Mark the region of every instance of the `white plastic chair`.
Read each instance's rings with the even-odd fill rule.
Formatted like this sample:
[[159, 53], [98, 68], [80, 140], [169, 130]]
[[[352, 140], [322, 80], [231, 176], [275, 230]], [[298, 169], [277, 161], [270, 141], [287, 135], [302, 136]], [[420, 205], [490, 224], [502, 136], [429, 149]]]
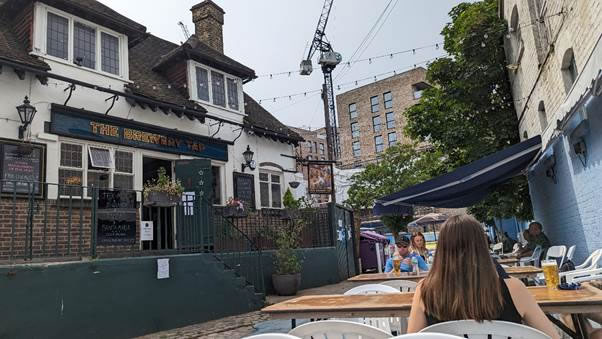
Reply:
[[572, 262], [576, 248], [576, 245], [571, 245], [568, 250], [566, 255], [566, 259], [567, 261], [571, 260]]
[[540, 266], [540, 261], [542, 250], [541, 246], [537, 246], [533, 251], [532, 256], [528, 257], [521, 258], [519, 262], [520, 266], [525, 266], [529, 264], [531, 264], [538, 267]]
[[499, 339], [506, 339], [510, 337], [514, 339], [551, 339], [548, 335], [538, 330], [521, 324], [501, 321], [487, 321], [480, 323], [473, 320], [460, 320], [458, 321], [452, 321], [436, 324], [428, 327], [419, 332], [433, 332], [450, 334], [472, 339], [482, 338]]
[[386, 339], [391, 338], [391, 333], [371, 326], [355, 322], [340, 320], [325, 320], [323, 321], [311, 322], [299, 326], [289, 331], [289, 334], [304, 339]]
[[299, 337], [288, 334], [278, 333], [265, 333], [267, 334], [262, 334], [250, 336], [242, 338], [243, 339], [300, 339]]
[[503, 254], [503, 243], [501, 242], [498, 243], [493, 245], [492, 250], [495, 254], [498, 250], [500, 253], [501, 254]]
[[[400, 331], [400, 325], [401, 321], [397, 318], [354, 318], [345, 320], [352, 321], [372, 326], [392, 334], [392, 324], [395, 331]], [[380, 284], [365, 284], [353, 288], [345, 292], [344, 295], [374, 294], [391, 293], [400, 293], [400, 289]]]
[[546, 260], [553, 260], [557, 258], [561, 258], [558, 264], [559, 269], [561, 267], [565, 260], [565, 256], [567, 251], [566, 246], [562, 245], [558, 246], [551, 246], [548, 250], [546, 254]]
[[600, 260], [602, 257], [602, 249], [598, 249], [591, 254], [581, 265], [575, 266], [575, 270], [571, 271], [563, 272], [559, 274], [560, 278], [565, 277], [567, 283], [571, 283], [577, 278], [585, 277], [596, 274], [595, 272], [599, 265]]
[[391, 280], [384, 282], [380, 283], [380, 284], [398, 289], [398, 291], [403, 292], [411, 292], [415, 291], [417, 284], [417, 283], [413, 281], [403, 280]]
[[463, 338], [461, 337], [449, 334], [439, 333], [413, 333], [411, 334], [407, 334], [390, 338], [391, 339], [452, 339]]
[[572, 276], [569, 282], [567, 278], [567, 283], [574, 282], [578, 282], [578, 283], [590, 281], [595, 280], [602, 280], [602, 269], [599, 268], [582, 273], [577, 276]]

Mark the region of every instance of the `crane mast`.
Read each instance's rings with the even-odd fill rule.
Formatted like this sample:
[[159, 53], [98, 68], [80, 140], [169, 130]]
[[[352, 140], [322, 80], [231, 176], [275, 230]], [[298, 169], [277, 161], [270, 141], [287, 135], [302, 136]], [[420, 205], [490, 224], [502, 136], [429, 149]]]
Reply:
[[322, 90], [322, 98], [324, 102], [325, 123], [327, 139], [327, 147], [328, 155], [330, 160], [336, 160], [339, 156], [338, 137], [336, 117], [335, 102], [332, 79], [332, 73], [336, 67], [342, 60], [341, 55], [333, 50], [331, 45], [326, 38], [325, 31], [334, 0], [325, 0], [315, 33], [306, 59], [301, 62], [300, 69], [300, 75], [309, 75], [313, 72], [312, 59], [315, 53], [319, 50], [320, 54], [318, 62], [321, 66], [324, 78]]

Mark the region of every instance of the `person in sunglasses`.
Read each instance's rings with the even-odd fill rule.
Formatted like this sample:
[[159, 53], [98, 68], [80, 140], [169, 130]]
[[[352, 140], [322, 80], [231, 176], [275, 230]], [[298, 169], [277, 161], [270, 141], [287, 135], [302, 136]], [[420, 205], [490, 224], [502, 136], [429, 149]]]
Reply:
[[[426, 263], [422, 257], [418, 254], [410, 252], [409, 248], [410, 242], [408, 238], [404, 236], [399, 236], [396, 243], [397, 250], [401, 259], [400, 272], [412, 272], [413, 270], [412, 259], [416, 259], [417, 265], [420, 271], [428, 271], [428, 267]], [[385, 270], [386, 273], [393, 271], [393, 256], [386, 261]]]

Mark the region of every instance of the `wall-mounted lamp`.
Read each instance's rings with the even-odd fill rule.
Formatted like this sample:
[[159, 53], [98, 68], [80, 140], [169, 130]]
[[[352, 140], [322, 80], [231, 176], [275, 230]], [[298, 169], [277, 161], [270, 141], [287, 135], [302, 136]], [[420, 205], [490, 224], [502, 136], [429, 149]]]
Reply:
[[587, 149], [585, 141], [583, 138], [579, 138], [578, 140], [573, 143], [573, 149], [575, 153], [581, 162], [584, 167], [587, 165]]
[[249, 167], [252, 171], [256, 168], [255, 163], [253, 160], [254, 152], [250, 150], [250, 146], [248, 144], [246, 151], [243, 152], [243, 156], [245, 162], [241, 164], [241, 171], [244, 173], [245, 168]]
[[19, 139], [24, 139], [24, 134], [28, 127], [32, 122], [37, 111], [35, 107], [31, 105], [26, 95], [23, 104], [16, 107], [22, 124], [19, 128]]

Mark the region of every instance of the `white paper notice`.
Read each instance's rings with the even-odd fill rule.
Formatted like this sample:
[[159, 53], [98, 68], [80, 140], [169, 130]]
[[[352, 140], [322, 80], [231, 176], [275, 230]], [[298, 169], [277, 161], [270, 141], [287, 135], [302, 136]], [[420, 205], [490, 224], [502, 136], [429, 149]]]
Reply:
[[141, 237], [140, 236], [141, 241], [152, 241], [153, 239], [153, 221], [141, 221], [140, 227], [141, 227], [140, 233]]
[[165, 258], [167, 259], [157, 259], [157, 279], [164, 279], [169, 278], [169, 259]]

